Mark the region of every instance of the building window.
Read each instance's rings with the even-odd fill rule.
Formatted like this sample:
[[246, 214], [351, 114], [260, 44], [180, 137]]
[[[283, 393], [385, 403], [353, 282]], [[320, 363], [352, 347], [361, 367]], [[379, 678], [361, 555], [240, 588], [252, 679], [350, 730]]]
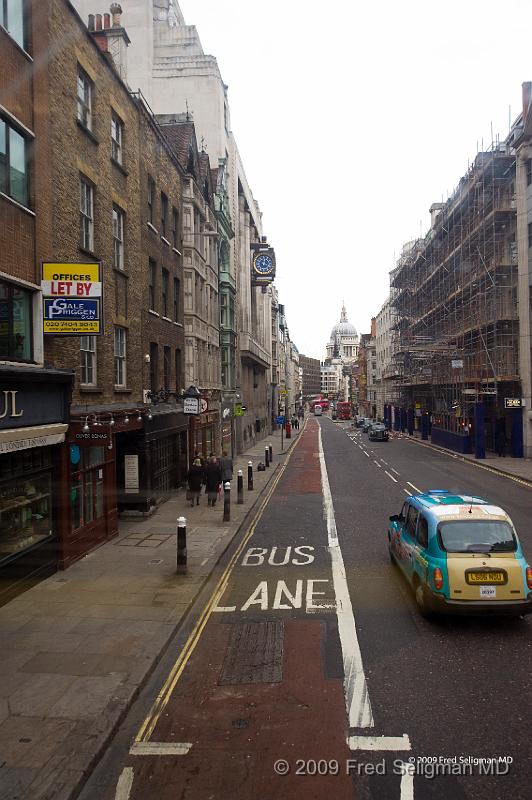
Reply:
[[179, 313], [180, 291], [180, 282], [178, 278], [174, 278], [173, 285], [174, 283], [173, 304], [173, 322], [179, 322]]
[[527, 186], [531, 185], [532, 181], [532, 159], [527, 159], [526, 162], [526, 174]]
[[148, 209], [148, 222], [153, 225], [154, 221], [154, 214], [155, 192], [155, 183], [152, 177], [148, 175], [148, 195], [147, 199]]
[[175, 387], [176, 395], [180, 395], [181, 391], [181, 387], [182, 377], [181, 373], [182, 369], [182, 361], [181, 350], [176, 349], [175, 354]]
[[158, 344], [154, 342], [150, 342], [150, 386], [152, 393], [156, 393], [158, 390]]
[[19, 46], [25, 49], [25, 0], [0, 0], [0, 23]]
[[528, 245], [530, 249], [532, 246], [532, 223], [529, 223], [528, 226]]
[[167, 223], [168, 203], [168, 199], [162, 191], [160, 196], [161, 202], [161, 235], [166, 238], [167, 232]]
[[157, 267], [156, 263], [153, 259], [149, 259], [149, 309], [156, 312], [156, 271]]
[[92, 107], [93, 83], [83, 69], [78, 64], [77, 77], [77, 118], [80, 123], [89, 130], [92, 130]]
[[122, 165], [123, 130], [123, 124], [119, 117], [112, 111], [111, 124], [111, 137], [112, 149], [111, 156], [113, 160]]
[[171, 348], [168, 346], [164, 346], [163, 355], [164, 386], [163, 389], [168, 390], [170, 386], [171, 359]]
[[162, 271], [162, 284], [161, 288], [162, 310], [162, 314], [164, 317], [168, 317], [168, 302], [169, 280], [169, 271], [163, 268]]
[[76, 530], [104, 516], [104, 485], [105, 447], [82, 447], [80, 458], [76, 465], [72, 467], [72, 475], [70, 489], [70, 508], [72, 529]]
[[178, 250], [178, 234], [179, 220], [177, 208], [173, 207], [172, 212], [172, 243], [174, 248]]
[[113, 206], [112, 215], [113, 241], [113, 265], [116, 269], [123, 270], [124, 268], [124, 212], [116, 206]]
[[32, 324], [32, 292], [22, 288], [15, 284], [0, 280], [0, 360], [20, 362], [31, 362], [33, 357]]
[[114, 380], [115, 386], [120, 387], [126, 386], [127, 373], [126, 368], [126, 357], [127, 353], [126, 346], [126, 329], [122, 327], [115, 327], [114, 340]]
[[93, 187], [84, 176], [80, 176], [80, 246], [87, 250], [92, 251], [93, 247]]
[[90, 335], [80, 337], [80, 351], [81, 369], [80, 384], [92, 386], [96, 384], [97, 380], [96, 373], [96, 336]]
[[8, 125], [4, 120], [0, 119], [0, 191], [25, 206], [28, 206], [28, 181], [27, 158], [27, 143], [23, 136], [16, 130]]

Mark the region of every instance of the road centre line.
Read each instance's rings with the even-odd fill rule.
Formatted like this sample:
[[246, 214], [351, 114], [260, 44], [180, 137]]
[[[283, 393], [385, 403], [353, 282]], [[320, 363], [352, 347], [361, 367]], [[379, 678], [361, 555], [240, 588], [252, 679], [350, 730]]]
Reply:
[[421, 493], [421, 490], [413, 484], [411, 482], [407, 481], [407, 484], [413, 488], [416, 492]]
[[337, 532], [333, 503], [323, 449], [321, 428], [320, 426], [318, 438], [324, 513], [327, 527], [328, 540], [334, 589], [335, 593], [338, 628], [343, 660], [344, 678], [344, 692], [349, 728], [373, 727], [374, 723], [357, 633], [353, 610], [346, 578], [346, 572]]
[[388, 462], [387, 462], [383, 459], [381, 457], [381, 461], [387, 466], [388, 466]]
[[406, 489], [403, 488], [403, 490], [407, 495], [412, 496], [412, 493]]
[[397, 470], [392, 467], [391, 469], [393, 473], [394, 472], [396, 475], [400, 475], [400, 474]]
[[411, 744], [407, 733], [400, 736], [349, 736], [347, 740], [348, 745], [351, 750], [382, 751], [411, 751]]
[[386, 470], [385, 469], [385, 474], [389, 477], [395, 482], [397, 483], [398, 482], [397, 479]]
[[381, 464], [376, 460], [374, 460], [374, 463], [380, 468], [382, 468]]
[[364, 453], [369, 459], [370, 455], [366, 450], [363, 450]]
[[[198, 620], [183, 647], [167, 678], [153, 704], [136, 737], [134, 742], [148, 742], [164, 709], [168, 702], [191, 656], [195, 649], [213, 610], [217, 606], [225, 591], [231, 574], [234, 567], [255, 531], [255, 529], [283, 474], [296, 447], [290, 450], [277, 476], [273, 478], [272, 485], [260, 505], [246, 534], [237, 548], [220, 578], [213, 593], [202, 611]], [[302, 433], [306, 426], [305, 422]]]

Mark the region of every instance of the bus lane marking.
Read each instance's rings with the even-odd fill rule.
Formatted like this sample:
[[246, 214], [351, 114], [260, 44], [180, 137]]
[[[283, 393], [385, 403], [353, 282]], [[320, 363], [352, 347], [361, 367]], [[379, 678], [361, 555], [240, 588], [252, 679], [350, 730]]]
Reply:
[[119, 777], [116, 788], [115, 796], [115, 800], [129, 800], [130, 795], [133, 784], [134, 772], [132, 767], [125, 767]]
[[321, 427], [318, 434], [324, 515], [326, 521], [334, 587], [338, 628], [343, 660], [344, 678], [344, 694], [349, 728], [373, 727], [374, 723], [356, 628], [351, 600], [347, 584], [345, 568], [337, 531], [332, 498], [323, 449]]

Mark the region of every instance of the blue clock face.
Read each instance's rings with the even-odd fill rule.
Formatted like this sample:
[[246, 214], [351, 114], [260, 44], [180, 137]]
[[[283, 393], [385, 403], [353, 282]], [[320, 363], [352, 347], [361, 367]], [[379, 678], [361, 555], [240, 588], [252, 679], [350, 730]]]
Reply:
[[264, 254], [260, 254], [255, 260], [254, 264], [256, 272], [263, 274], [267, 274], [273, 271], [273, 261], [271, 256]]

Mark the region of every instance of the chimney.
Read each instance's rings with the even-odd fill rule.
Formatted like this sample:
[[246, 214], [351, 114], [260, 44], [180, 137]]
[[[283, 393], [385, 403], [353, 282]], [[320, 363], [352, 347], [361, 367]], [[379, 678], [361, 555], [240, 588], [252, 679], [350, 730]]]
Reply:
[[103, 14], [89, 15], [89, 31], [100, 49], [109, 59], [122, 79], [127, 82], [127, 50], [130, 40], [125, 30], [121, 25], [122, 7], [117, 3], [112, 3], [109, 13]]

